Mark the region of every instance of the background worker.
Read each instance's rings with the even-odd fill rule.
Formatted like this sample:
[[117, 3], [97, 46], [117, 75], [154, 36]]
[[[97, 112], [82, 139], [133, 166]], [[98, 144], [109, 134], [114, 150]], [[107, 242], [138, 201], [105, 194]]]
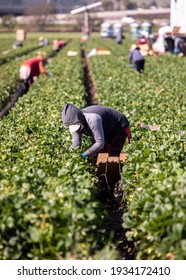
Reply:
[[180, 37], [175, 35], [174, 44], [174, 53], [178, 55], [179, 56], [184, 56], [186, 53], [185, 43], [184, 39]]
[[137, 45], [133, 44], [131, 47], [129, 54], [129, 66], [133, 65], [133, 68], [139, 72], [139, 73], [143, 73], [145, 64], [145, 59], [143, 55], [141, 54], [140, 49]]
[[[144, 56], [148, 55], [149, 49], [149, 41], [147, 36], [149, 35], [147, 33], [146, 36], [141, 34], [142, 35], [139, 35], [137, 42], [137, 44], [140, 49], [140, 53]], [[143, 32], [145, 32], [144, 30]]]
[[140, 45], [148, 44], [148, 39], [143, 35], [139, 36], [139, 37], [137, 41], [137, 43], [140, 47]]
[[58, 53], [65, 45], [65, 41], [61, 40], [54, 40], [53, 43], [53, 51], [54, 53]]
[[122, 33], [119, 29], [116, 34], [116, 43], [118, 44], [122, 44]]
[[40, 74], [44, 74], [48, 76], [52, 76], [52, 74], [49, 74], [45, 69], [43, 63], [44, 61], [42, 56], [39, 52], [37, 56], [38, 57], [30, 58], [23, 62], [20, 68], [20, 78], [22, 82], [26, 85], [27, 89], [30, 87], [33, 82], [37, 79]]
[[21, 41], [18, 41], [14, 42], [13, 46], [12, 44], [13, 49], [17, 49], [18, 48], [23, 47], [23, 43]]
[[39, 46], [44, 47], [48, 46], [49, 42], [49, 40], [48, 39], [43, 37], [39, 37], [38, 42], [39, 40]]
[[129, 124], [127, 117], [118, 111], [114, 109], [105, 106], [97, 105], [88, 106], [81, 110], [76, 107], [72, 104], [65, 104], [62, 113], [62, 120], [64, 125], [68, 126], [70, 131], [72, 135], [72, 144], [70, 149], [74, 149], [77, 147], [81, 147], [82, 139], [82, 134], [84, 134], [92, 137], [93, 145], [82, 154], [83, 157], [93, 157], [100, 151], [109, 153], [111, 155], [119, 156], [127, 137], [130, 143], [131, 135]]

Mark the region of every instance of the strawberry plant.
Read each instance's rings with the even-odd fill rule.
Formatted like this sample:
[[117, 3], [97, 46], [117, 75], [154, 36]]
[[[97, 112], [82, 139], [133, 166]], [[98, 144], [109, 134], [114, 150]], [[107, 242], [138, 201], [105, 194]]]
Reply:
[[[26, 95], [19, 99], [15, 106], [7, 116], [0, 121], [1, 138], [0, 171], [0, 198], [1, 202], [0, 221], [0, 259], [35, 259], [102, 258], [109, 248], [111, 253], [107, 258], [119, 258], [106, 231], [105, 222], [109, 218], [107, 209], [96, 199], [97, 189], [97, 179], [95, 175], [95, 167], [80, 157], [81, 150], [70, 153], [68, 149], [71, 141], [71, 134], [61, 125], [61, 111], [65, 103], [72, 103], [81, 108], [85, 106], [82, 63], [80, 55], [80, 41], [72, 40], [61, 53], [57, 55], [47, 67], [48, 71], [54, 74], [50, 79], [42, 75]], [[126, 39], [121, 46], [110, 40], [91, 39], [84, 43], [86, 54], [94, 47], [105, 47], [111, 51], [111, 55], [90, 57], [88, 61], [100, 104], [113, 107], [124, 113], [129, 118], [133, 137], [130, 144], [126, 143], [123, 151], [129, 155], [122, 171], [122, 181], [125, 194], [124, 199], [127, 204], [123, 219], [123, 227], [127, 232], [128, 241], [134, 241], [137, 250], [136, 259], [185, 259], [186, 255], [185, 236], [186, 229], [185, 210], [186, 193], [185, 160], [185, 85], [185, 60], [172, 55], [167, 55], [159, 57], [146, 57], [145, 73], [141, 76], [128, 65], [128, 51], [131, 41]], [[83, 139], [82, 152], [90, 145], [90, 139]], [[150, 131], [149, 125], [161, 125], [160, 131]], [[78, 55], [74, 57], [67, 57], [68, 50], [77, 51]], [[139, 122], [146, 126], [138, 126]]]
[[[123, 170], [123, 186], [126, 194], [125, 199], [128, 205], [128, 209], [124, 215], [124, 219], [123, 227], [128, 230], [127, 236], [129, 240], [135, 241], [137, 252], [136, 259], [169, 259], [170, 257], [174, 259], [185, 259], [186, 255], [185, 238], [186, 223], [185, 216], [185, 201], [186, 195], [185, 182], [185, 124], [184, 120], [185, 112], [185, 102], [184, 98], [185, 92], [185, 60], [171, 55], [167, 55], [159, 57], [146, 57], [145, 73], [141, 76], [132, 69], [128, 67], [128, 42], [122, 46], [117, 46], [114, 42], [102, 41], [101, 46], [107, 47], [113, 53], [109, 56], [98, 56], [90, 57], [89, 62], [93, 75], [93, 79], [97, 87], [97, 95], [99, 96], [100, 104], [116, 108], [128, 116], [130, 121], [133, 138], [131, 144], [125, 146], [124, 151], [128, 153], [128, 160]], [[152, 125], [157, 124], [161, 125], [160, 131], [151, 131], [147, 128], [138, 126], [138, 122]], [[85, 44], [87, 53], [92, 49], [91, 41]], [[100, 41], [94, 41], [94, 46], [100, 46]]]
[[[31, 259], [96, 258], [97, 250], [101, 250], [107, 243], [104, 225], [107, 214], [95, 197], [97, 191], [95, 184], [94, 168], [80, 156], [82, 151], [72, 153], [68, 151], [71, 139], [69, 131], [61, 126], [61, 110], [66, 102], [76, 103], [78, 107], [82, 106], [82, 97], [85, 93], [82, 83], [82, 72], [81, 57], [67, 57], [66, 52], [71, 49], [79, 50], [79, 41], [70, 43], [66, 50], [55, 57], [47, 69], [55, 75], [49, 79], [41, 76], [26, 95], [19, 99], [15, 106], [7, 117], [0, 121], [1, 133], [2, 152], [0, 158], [0, 196], [1, 202], [0, 221], [0, 234], [1, 238], [0, 253], [1, 259]], [[84, 142], [83, 148], [89, 144]], [[112, 256], [112, 249], [108, 258]]]

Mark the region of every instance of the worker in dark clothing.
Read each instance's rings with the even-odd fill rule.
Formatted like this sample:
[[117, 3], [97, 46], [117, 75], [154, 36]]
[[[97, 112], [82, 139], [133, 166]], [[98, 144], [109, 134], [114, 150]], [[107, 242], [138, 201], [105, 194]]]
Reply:
[[71, 104], [65, 104], [62, 113], [62, 120], [64, 125], [68, 126], [70, 131], [72, 135], [72, 144], [70, 149], [74, 149], [77, 147], [81, 147], [82, 138], [82, 134], [84, 134], [92, 137], [93, 143], [91, 147], [82, 154], [83, 157], [92, 157], [99, 152], [106, 152], [112, 155], [119, 156], [127, 137], [130, 143], [131, 135], [128, 118], [126, 116], [114, 109], [107, 107], [99, 105], [94, 105], [86, 107], [81, 110]]
[[144, 56], [141, 54], [140, 49], [139, 47], [134, 44], [131, 47], [129, 55], [129, 64], [130, 66], [133, 65], [133, 68], [139, 72], [140, 74], [144, 72], [145, 60]]
[[186, 53], [185, 43], [184, 39], [178, 36], [175, 36], [174, 45], [174, 53], [180, 56], [184, 56]]

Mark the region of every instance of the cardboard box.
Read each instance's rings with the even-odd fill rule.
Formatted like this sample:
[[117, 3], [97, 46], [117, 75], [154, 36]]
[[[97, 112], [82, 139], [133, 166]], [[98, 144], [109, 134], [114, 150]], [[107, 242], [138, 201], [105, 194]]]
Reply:
[[22, 29], [20, 29], [16, 31], [16, 41], [22, 41], [26, 40], [26, 31]]

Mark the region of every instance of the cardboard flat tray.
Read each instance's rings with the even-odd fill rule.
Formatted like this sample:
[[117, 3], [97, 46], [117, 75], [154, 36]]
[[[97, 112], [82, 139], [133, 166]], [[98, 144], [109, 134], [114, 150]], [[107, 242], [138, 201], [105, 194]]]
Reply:
[[108, 153], [99, 153], [97, 159], [96, 166], [97, 164], [97, 176], [100, 178], [105, 178], [108, 185], [113, 186], [114, 186], [117, 181], [118, 183], [121, 178], [121, 172], [124, 162], [127, 158], [127, 154], [125, 154], [121, 153], [119, 157], [115, 156], [109, 156]]
[[96, 165], [98, 166], [101, 163], [106, 163], [106, 162], [110, 163], [115, 162], [113, 163], [125, 162], [127, 158], [128, 155], [127, 154], [121, 153], [119, 157], [115, 156], [109, 156], [109, 154], [107, 153], [99, 153], [97, 159]]

